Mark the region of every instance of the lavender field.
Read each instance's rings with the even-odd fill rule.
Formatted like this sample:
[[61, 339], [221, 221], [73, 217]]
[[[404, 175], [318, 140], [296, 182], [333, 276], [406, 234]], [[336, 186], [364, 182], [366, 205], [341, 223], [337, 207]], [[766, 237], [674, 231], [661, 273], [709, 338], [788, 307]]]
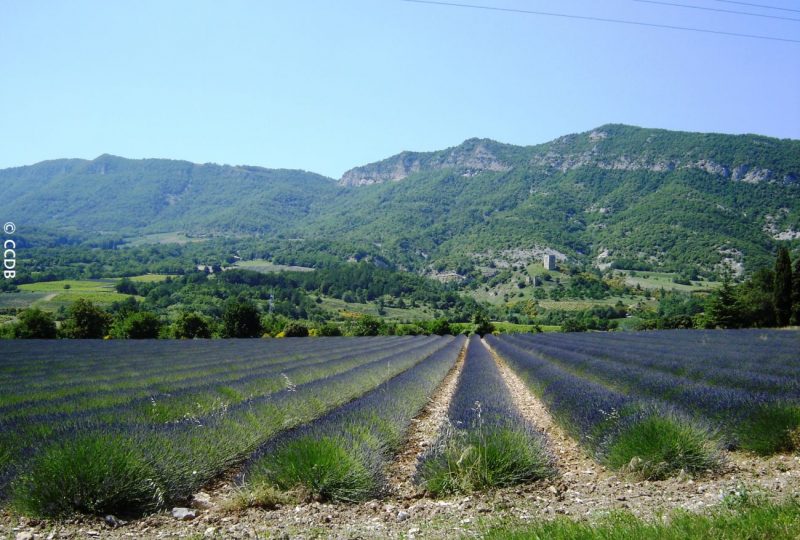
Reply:
[[599, 460], [620, 468], [634, 458], [642, 458], [642, 446], [664, 437], [664, 447], [671, 439], [664, 433], [675, 432], [674, 439], [688, 438], [694, 443], [674, 453], [693, 454], [686, 460], [668, 455], [658, 456], [660, 463], [639, 464], [647, 470], [645, 476], [660, 477], [681, 469], [698, 472], [712, 469], [715, 461], [710, 450], [713, 445], [729, 450], [740, 449], [764, 455], [796, 449], [800, 436], [800, 332], [785, 330], [677, 331], [639, 333], [563, 334], [488, 337], [487, 341], [545, 403], [553, 416]]
[[680, 474], [713, 475], [733, 449], [763, 456], [796, 450], [800, 435], [800, 331], [741, 330], [519, 335], [450, 337], [302, 338], [277, 340], [113, 341], [3, 341], [0, 362], [0, 492], [4, 505], [22, 514], [47, 517], [80, 514], [143, 515], [189, 501], [193, 494], [235, 470], [238, 489], [251, 493], [301, 493], [316, 500], [351, 502], [392, 496], [386, 467], [403, 449], [411, 428], [430, 403], [442, 400], [440, 385], [449, 373], [457, 378], [443, 420], [418, 457], [415, 480], [421, 491], [437, 497], [558, 477], [559, 463], [547, 434], [523, 412], [501, 369], [510, 369], [525, 385], [530, 399], [540, 400], [554, 421], [598, 463], [643, 479], [660, 479]]
[[237, 464], [245, 461], [278, 433], [311, 421], [360, 397], [443, 350], [446, 359], [456, 357], [462, 343], [453, 337], [334, 338], [270, 340], [103, 342], [99, 341], [43, 342], [4, 342], [0, 382], [0, 461], [3, 497], [26, 513], [38, 515], [116, 512], [139, 513], [152, 511], [191, 497], [192, 493]]

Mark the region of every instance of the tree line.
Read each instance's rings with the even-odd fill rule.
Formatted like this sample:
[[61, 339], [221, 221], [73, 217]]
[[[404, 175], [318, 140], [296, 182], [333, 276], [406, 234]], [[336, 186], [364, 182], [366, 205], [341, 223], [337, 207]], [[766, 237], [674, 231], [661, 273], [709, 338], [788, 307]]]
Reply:
[[758, 270], [742, 283], [734, 284], [728, 274], [723, 277], [722, 285], [704, 299], [695, 296], [678, 293], [661, 293], [656, 312], [642, 315], [641, 329], [662, 328], [735, 328], [758, 327], [783, 327], [791, 324], [800, 325], [800, 256], [792, 263], [787, 247], [780, 247], [773, 267]]

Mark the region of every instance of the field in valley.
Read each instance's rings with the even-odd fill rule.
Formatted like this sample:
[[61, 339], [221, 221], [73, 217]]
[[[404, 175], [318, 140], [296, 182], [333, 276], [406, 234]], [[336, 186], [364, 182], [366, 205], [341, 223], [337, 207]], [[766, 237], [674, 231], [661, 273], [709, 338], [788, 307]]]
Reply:
[[[110, 537], [155, 536], [261, 537], [270, 535], [447, 538], [457, 536], [504, 536], [512, 529], [540, 535], [553, 519], [576, 518], [605, 527], [610, 512], [624, 512], [644, 528], [658, 512], [692, 511], [703, 517], [675, 515], [673, 519], [735, 520], [738, 513], [765, 512], [778, 527], [800, 524], [800, 512], [785, 497], [800, 490], [800, 330], [732, 330], [594, 334], [524, 334], [478, 337], [406, 337], [161, 341], [0, 341], [0, 488], [4, 509], [0, 530], [83, 537], [89, 529]], [[195, 516], [180, 522], [169, 513], [176, 506]]]

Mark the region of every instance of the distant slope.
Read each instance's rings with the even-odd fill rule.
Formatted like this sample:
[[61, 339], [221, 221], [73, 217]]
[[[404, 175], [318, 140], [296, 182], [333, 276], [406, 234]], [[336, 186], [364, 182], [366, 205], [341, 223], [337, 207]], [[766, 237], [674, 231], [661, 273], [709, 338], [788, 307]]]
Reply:
[[193, 232], [226, 231], [230, 232], [277, 231], [306, 216], [314, 202], [337, 189], [333, 180], [316, 174], [294, 170], [274, 170], [255, 167], [225, 166], [159, 159], [132, 160], [104, 154], [94, 160], [57, 160], [43, 162], [32, 166], [0, 170], [0, 183], [5, 194], [0, 203], [0, 214], [16, 219], [22, 227], [26, 222], [45, 227], [78, 227], [85, 230], [152, 232], [180, 230]]
[[674, 267], [698, 266], [709, 270], [725, 259], [736, 267], [754, 267], [767, 264], [778, 240], [800, 239], [800, 141], [782, 140], [759, 136], [686, 133], [610, 124], [585, 133], [565, 136], [544, 145], [520, 147], [475, 138], [447, 150], [425, 153], [405, 152], [385, 160], [348, 171], [339, 182], [351, 192], [322, 218], [317, 230], [335, 231], [346, 239], [380, 244], [384, 256], [420, 268], [423, 252], [435, 266], [463, 270], [478, 261], [495, 259], [520, 260], [520, 249], [531, 259], [545, 248], [554, 248], [569, 256], [588, 257], [601, 264], [633, 262]]
[[694, 267], [710, 270], [724, 260], [738, 268], [754, 268], [769, 264], [778, 242], [787, 241], [800, 248], [800, 142], [759, 136], [686, 133], [608, 124], [588, 132], [565, 136], [543, 145], [521, 147], [483, 139], [470, 139], [458, 146], [435, 152], [407, 152], [348, 171], [338, 182], [308, 172], [214, 165], [165, 160], [131, 160], [105, 155], [92, 161], [60, 160], [0, 171], [4, 196], [0, 201], [0, 214], [49, 227], [78, 227], [88, 230], [136, 232], [188, 231], [192, 232], [253, 233], [318, 240], [339, 255], [353, 249], [420, 272], [449, 271], [464, 272], [499, 262], [526, 262], [549, 250], [604, 266], [613, 262], [624, 267], [647, 265], [667, 269]]

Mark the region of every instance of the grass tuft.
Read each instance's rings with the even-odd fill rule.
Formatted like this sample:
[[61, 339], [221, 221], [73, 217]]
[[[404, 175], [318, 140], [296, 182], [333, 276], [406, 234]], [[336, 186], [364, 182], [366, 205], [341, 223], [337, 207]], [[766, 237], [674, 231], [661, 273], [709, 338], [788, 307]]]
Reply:
[[258, 483], [258, 484], [246, 486], [235, 491], [232, 497], [224, 503], [223, 509], [227, 511], [240, 511], [249, 508], [275, 509], [287, 504], [299, 502], [306, 498], [305, 494], [297, 492], [286, 492], [279, 490], [272, 486], [264, 483]]
[[631, 472], [636, 476], [647, 480], [658, 480], [667, 478], [681, 471], [691, 474], [696, 474], [715, 469], [719, 467], [721, 459], [717, 445], [708, 431], [694, 424], [688, 420], [675, 415], [659, 415], [653, 414], [635, 422], [615, 436], [605, 456], [606, 460], [611, 468]]
[[439, 446], [420, 465], [419, 478], [425, 489], [436, 496], [458, 493], [468, 493], [486, 488], [508, 486], [549, 477], [554, 473], [550, 457], [538, 438], [522, 430], [504, 426], [490, 426], [479, 430], [457, 431], [446, 434]]
[[756, 504], [740, 505], [735, 507], [723, 506], [707, 514], [696, 514], [681, 510], [666, 516], [645, 520], [638, 518], [629, 512], [615, 512], [593, 523], [562, 517], [554, 520], [516, 528], [496, 527], [482, 537], [491, 540], [497, 539], [510, 540], [627, 540], [631, 539], [682, 540], [690, 538], [737, 540], [747, 540], [759, 538], [768, 538], [772, 540], [783, 540], [796, 539], [800, 526], [800, 506], [797, 501], [793, 500], [780, 504], [760, 502]]
[[355, 502], [367, 499], [377, 491], [378, 487], [374, 473], [367, 468], [366, 461], [343, 438], [336, 436], [305, 436], [290, 441], [258, 461], [251, 471], [248, 481], [251, 486], [266, 485], [285, 491], [303, 492], [307, 494], [307, 498], [323, 501]]
[[146, 461], [134, 442], [118, 435], [108, 434], [85, 434], [54, 444], [37, 456], [27, 471], [19, 476], [12, 487], [12, 504], [19, 511], [28, 515], [52, 517], [67, 516], [80, 513], [85, 514], [129, 516], [159, 509], [163, 504], [163, 491], [154, 468]]
[[800, 409], [797, 405], [782, 404], [759, 407], [740, 426], [738, 432], [738, 439], [740, 448], [761, 455], [768, 455], [780, 452], [787, 452], [800, 450]]

